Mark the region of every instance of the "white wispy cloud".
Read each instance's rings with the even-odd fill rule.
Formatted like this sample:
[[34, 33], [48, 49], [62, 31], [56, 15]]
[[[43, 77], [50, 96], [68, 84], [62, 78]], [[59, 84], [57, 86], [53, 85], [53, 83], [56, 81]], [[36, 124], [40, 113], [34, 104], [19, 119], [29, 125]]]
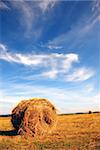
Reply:
[[80, 33], [84, 35], [85, 35], [93, 29], [97, 23], [100, 23], [100, 1], [96, 0], [94, 0], [93, 2], [92, 0], [91, 7], [91, 15], [87, 18], [84, 26]]
[[[32, 68], [36, 67], [37, 69], [41, 68], [42, 69], [40, 74], [38, 75], [37, 76], [49, 78], [54, 79], [58, 77], [63, 75], [64, 79], [67, 81], [74, 82], [83, 81], [88, 79], [94, 75], [94, 70], [86, 67], [77, 68], [73, 68], [73, 64], [75, 63], [79, 63], [79, 58], [78, 54], [73, 53], [65, 54], [54, 53], [46, 54], [29, 54], [13, 53], [9, 51], [5, 45], [1, 44], [0, 45], [0, 59], [3, 60], [13, 63], [22, 64], [20, 65], [28, 66]], [[70, 69], [72, 73], [70, 75]]]
[[0, 52], [5, 51], [7, 51], [7, 49], [5, 45], [1, 43], [0, 44]]
[[2, 44], [1, 43], [0, 50], [0, 59], [10, 62], [21, 64], [25, 66], [29, 66], [34, 68], [35, 67], [39, 68], [40, 67], [45, 69], [47, 70], [40, 75], [45, 76], [47, 76], [53, 78], [57, 76], [58, 74], [63, 73], [67, 73], [72, 67], [73, 63], [78, 63], [79, 61], [79, 59], [78, 54], [73, 53], [65, 54], [54, 53], [46, 54], [27, 54], [15, 53], [9, 52], [9, 50]]
[[48, 48], [52, 50], [55, 49], [57, 50], [62, 48], [62, 46], [49, 45], [48, 44]]
[[[100, 30], [96, 29], [96, 25], [98, 25], [99, 27], [100, 21], [100, 1], [96, 0], [95, 2], [95, 0], [91, 3], [90, 7], [91, 6], [89, 14], [87, 16], [87, 13], [84, 13], [79, 20], [75, 22], [75, 23], [71, 25], [70, 30], [69, 30], [66, 32], [62, 34], [61, 34], [53, 39], [54, 40], [50, 41], [50, 45], [63, 45], [64, 48], [66, 46], [69, 50], [77, 47], [79, 48], [82, 44], [83, 46], [87, 38], [88, 35], [89, 37], [88, 41], [89, 40], [93, 39], [92, 35], [90, 38], [89, 34], [90, 36], [92, 33], [93, 37], [96, 32], [96, 30], [98, 34], [96, 35], [99, 35], [99, 31]], [[91, 10], [92, 9], [94, 10]]]
[[[69, 53], [71, 54], [67, 54], [66, 59], [64, 59], [63, 64], [63, 71], [65, 72], [66, 71], [67, 72], [71, 67], [73, 62], [77, 62], [78, 64], [79, 60], [79, 56], [74, 54], [75, 53]], [[67, 65], [67, 69], [66, 67]]]
[[57, 78], [57, 77], [59, 73], [59, 71], [55, 69], [52, 69], [52, 70], [45, 72], [41, 73], [41, 75], [40, 76], [53, 79]]
[[3, 9], [9, 9], [9, 7], [2, 1], [0, 1], [0, 7], [1, 11]]
[[[36, 26], [39, 16], [44, 14], [48, 9], [49, 11], [53, 8], [57, 1], [55, 0], [54, 1], [50, 0], [46, 1], [48, 0], [36, 1], [27, 1], [21, 0], [19, 1], [9, 1], [9, 2], [13, 7], [14, 8], [18, 11], [18, 14], [20, 14], [19, 19], [18, 17], [20, 25], [22, 26], [25, 32], [24, 31], [24, 36], [26, 37], [30, 37], [34, 36], [36, 40], [42, 33], [42, 27]], [[41, 12], [40, 14], [39, 8], [43, 13], [43, 14]]]
[[[1, 51], [0, 58], [1, 59], [5, 60], [5, 61], [17, 63], [30, 66], [36, 66], [41, 65], [45, 67], [49, 67], [47, 66], [53, 67], [55, 64], [55, 67], [65, 69], [63, 68], [67, 69], [68, 67], [68, 70], [73, 62], [77, 62], [78, 61], [78, 57], [77, 54], [59, 54], [55, 53], [47, 54], [28, 54], [14, 53], [16, 54], [9, 52], [5, 51]], [[59, 67], [60, 62], [61, 64]], [[77, 60], [76, 58], [77, 56]], [[63, 65], [64, 63], [64, 67]], [[74, 56], [76, 57], [73, 57]]]
[[10, 1], [11, 5], [16, 9], [17, 9], [20, 14], [19, 20], [20, 18], [20, 24], [25, 27], [25, 32], [27, 36], [30, 32], [31, 32], [33, 23], [33, 21], [35, 18], [35, 14], [33, 10], [32, 5], [29, 5], [31, 4], [27, 2], [29, 1], [25, 1], [21, 0], [22, 1]]
[[50, 0], [44, 0], [40, 1], [37, 1], [37, 5], [39, 6], [43, 13], [44, 13], [48, 10], [52, 9], [55, 5], [57, 1], [58, 0], [52, 0], [54, 1]]
[[72, 69], [73, 62], [74, 64], [75, 62], [78, 63], [79, 62], [79, 58], [78, 55], [74, 54], [69, 53], [71, 54], [66, 54], [64, 58], [63, 56], [63, 60], [60, 60], [59, 58], [57, 65], [54, 61], [52, 64], [52, 66], [51, 70], [41, 73], [40, 76], [43, 77], [52, 79], [56, 79], [59, 75], [67, 76], [66, 75], [70, 70], [71, 69]]
[[93, 28], [96, 23], [100, 22], [100, 15], [97, 16], [91, 21], [82, 29], [80, 33], [83, 33], [83, 35], [87, 33]]
[[98, 93], [92, 95], [88, 95], [88, 97], [85, 91], [84, 93], [79, 90], [73, 89], [73, 88], [69, 90], [69, 89], [56, 88], [47, 86], [32, 85], [22, 84], [16, 84], [14, 83], [10, 88], [3, 91], [1, 89], [0, 96], [0, 105], [6, 103], [8, 104], [9, 102], [9, 107], [5, 111], [5, 107], [1, 109], [3, 109], [1, 113], [1, 115], [3, 111], [4, 113], [7, 111], [10, 112], [17, 103], [22, 100], [27, 99], [34, 97], [48, 98], [55, 106], [60, 113], [64, 113], [79, 112], [79, 111], [82, 112], [82, 111], [85, 112], [90, 110], [95, 111], [100, 110], [100, 104], [99, 100], [100, 98], [100, 94]]
[[44, 48], [47, 48], [51, 50], [56, 50], [64, 48], [63, 47], [59, 45], [52, 44], [52, 42], [50, 40], [49, 42], [45, 44], [41, 44], [40, 46]]
[[93, 76], [95, 73], [93, 70], [86, 68], [80, 68], [78, 69], [72, 73], [72, 74], [67, 76], [66, 79], [67, 81], [71, 81], [75, 82], [82, 81], [86, 80]]
[[94, 0], [92, 3], [92, 10], [93, 12], [98, 11], [100, 12], [100, 1], [98, 0]]
[[92, 84], [88, 84], [88, 86], [87, 84], [85, 88], [86, 92], [88, 92], [89, 93], [94, 91], [94, 85]]

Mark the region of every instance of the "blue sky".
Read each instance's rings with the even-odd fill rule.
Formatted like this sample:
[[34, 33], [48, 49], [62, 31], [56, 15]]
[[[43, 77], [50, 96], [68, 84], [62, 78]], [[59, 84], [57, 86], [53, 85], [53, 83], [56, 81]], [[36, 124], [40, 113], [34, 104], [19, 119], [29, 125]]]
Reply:
[[100, 70], [100, 63], [99, 59], [100, 55], [100, 8], [100, 1], [96, 0], [90, 1], [59, 1], [57, 0], [53, 1], [49, 0], [35, 1], [26, 1], [22, 0], [16, 1], [9, 1], [0, 1], [0, 114], [10, 113], [12, 109], [20, 100], [35, 97], [41, 97], [48, 98], [56, 107], [58, 112], [62, 113], [85, 112], [89, 110], [96, 111], [100, 110], [100, 76], [99, 78]]

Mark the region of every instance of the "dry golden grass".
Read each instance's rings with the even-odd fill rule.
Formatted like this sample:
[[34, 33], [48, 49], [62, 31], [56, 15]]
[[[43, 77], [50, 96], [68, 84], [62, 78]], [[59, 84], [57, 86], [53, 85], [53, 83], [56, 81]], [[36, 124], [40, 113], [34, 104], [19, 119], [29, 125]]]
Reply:
[[21, 135], [28, 136], [38, 136], [42, 135], [47, 134], [47, 133], [52, 131], [56, 125], [56, 117], [57, 119], [56, 111], [55, 107], [46, 99], [40, 98], [34, 98], [30, 100], [25, 100], [20, 102], [12, 111], [12, 118], [11, 120], [13, 125], [18, 131]]
[[[53, 132], [54, 133], [50, 133], [45, 136], [41, 136], [37, 138], [24, 138], [19, 135], [9, 135], [9, 130], [13, 130], [10, 120], [10, 117], [1, 117], [0, 120], [0, 130], [8, 130], [8, 134], [5, 134], [0, 136], [0, 150], [43, 150], [100, 150], [100, 113], [96, 114], [90, 114], [72, 115], [68, 115], [58, 116], [58, 122], [57, 126]], [[2, 131], [1, 134], [3, 133]]]

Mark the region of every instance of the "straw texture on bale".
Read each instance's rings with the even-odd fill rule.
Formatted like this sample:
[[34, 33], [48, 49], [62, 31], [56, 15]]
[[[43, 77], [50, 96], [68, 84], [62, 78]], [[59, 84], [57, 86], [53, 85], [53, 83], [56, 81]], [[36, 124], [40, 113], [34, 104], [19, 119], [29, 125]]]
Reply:
[[15, 129], [17, 129], [19, 134], [24, 135], [29, 135], [33, 136], [37, 135], [41, 135], [52, 131], [56, 124], [56, 110], [54, 106], [46, 99], [39, 99], [33, 98], [35, 99], [21, 101], [12, 111], [12, 118], [11, 120], [13, 125]]

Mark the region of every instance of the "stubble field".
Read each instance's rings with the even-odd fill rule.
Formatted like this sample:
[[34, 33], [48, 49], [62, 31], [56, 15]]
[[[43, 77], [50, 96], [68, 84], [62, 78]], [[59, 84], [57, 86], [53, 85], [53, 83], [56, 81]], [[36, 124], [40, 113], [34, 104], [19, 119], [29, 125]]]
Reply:
[[9, 117], [0, 117], [0, 150], [100, 150], [100, 113], [96, 113], [98, 114], [86, 114], [62, 115], [58, 115], [58, 120], [57, 125], [53, 132], [41, 137], [35, 138], [30, 138], [26, 137], [26, 138], [16, 134], [16, 131], [14, 130], [10, 121], [11, 118]]

